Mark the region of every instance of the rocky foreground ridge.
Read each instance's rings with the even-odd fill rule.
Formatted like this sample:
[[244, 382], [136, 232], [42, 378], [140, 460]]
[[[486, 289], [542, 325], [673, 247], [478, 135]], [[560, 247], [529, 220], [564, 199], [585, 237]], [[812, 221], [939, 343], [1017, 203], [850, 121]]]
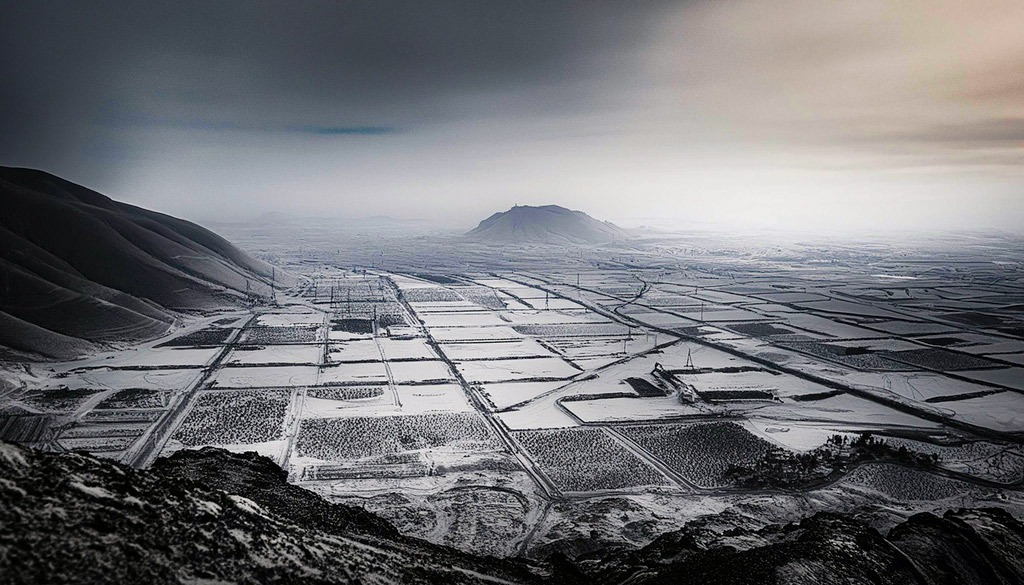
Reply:
[[775, 525], [756, 530], [693, 522], [637, 551], [603, 551], [576, 559], [552, 558], [542, 561], [480, 557], [403, 536], [383, 519], [357, 508], [329, 503], [313, 493], [287, 483], [285, 473], [265, 457], [210, 448], [179, 452], [142, 471], [83, 454], [48, 454], [0, 442], [0, 575], [9, 583], [463, 583], [746, 583], [1011, 584], [1024, 582], [1024, 525], [1010, 514], [999, 509], [963, 509], [942, 515], [917, 514], [884, 535], [846, 515], [820, 513], [790, 525]]

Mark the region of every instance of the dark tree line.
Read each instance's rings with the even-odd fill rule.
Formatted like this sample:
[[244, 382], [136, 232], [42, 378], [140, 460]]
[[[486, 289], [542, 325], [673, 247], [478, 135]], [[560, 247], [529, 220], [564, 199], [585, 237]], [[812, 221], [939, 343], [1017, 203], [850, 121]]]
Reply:
[[844, 472], [856, 464], [869, 461], [895, 461], [908, 465], [927, 469], [936, 466], [939, 461], [939, 455], [921, 453], [901, 445], [897, 447], [869, 432], [865, 432], [851, 439], [839, 434], [830, 436], [821, 447], [802, 453], [796, 453], [773, 446], [758, 460], [748, 465], [732, 465], [724, 474], [735, 485], [747, 488], [770, 488], [774, 487], [791, 488], [805, 487], [824, 481]]

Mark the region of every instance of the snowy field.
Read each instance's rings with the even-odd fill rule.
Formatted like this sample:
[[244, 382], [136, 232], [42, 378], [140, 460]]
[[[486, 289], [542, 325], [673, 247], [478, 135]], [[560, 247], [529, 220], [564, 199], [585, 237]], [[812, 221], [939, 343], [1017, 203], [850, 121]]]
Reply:
[[[687, 427], [715, 430], [734, 423], [749, 444], [790, 454], [810, 453], [838, 434], [851, 440], [866, 431], [921, 452], [942, 452], [942, 468], [989, 478], [1016, 478], [1024, 469], [1017, 442], [1024, 429], [1024, 345], [1017, 269], [974, 265], [946, 273], [943, 258], [929, 257], [904, 265], [830, 264], [824, 252], [795, 247], [760, 255], [694, 240], [622, 251], [594, 250], [571, 256], [527, 249], [505, 254], [472, 246], [439, 254], [422, 247], [390, 251], [384, 261], [369, 244], [344, 240], [345, 256], [329, 261], [282, 249], [274, 254], [305, 279], [302, 288], [279, 292], [278, 305], [190, 318], [165, 337], [132, 347], [115, 347], [81, 360], [5, 370], [3, 431], [45, 449], [83, 449], [131, 463], [146, 443], [162, 453], [208, 445], [266, 454], [288, 471], [290, 480], [330, 494], [352, 494], [413, 523], [439, 518], [423, 535], [441, 534], [449, 518], [439, 502], [459, 486], [497, 486], [519, 494], [535, 519], [552, 499], [559, 506], [609, 495], [668, 514], [684, 505], [673, 470], [695, 479], [707, 510], [741, 505], [757, 514], [774, 506], [769, 496], [711, 493], [722, 485], [672, 454], [660, 440], [688, 434]], [[964, 486], [926, 471], [871, 464], [807, 498], [879, 497], [916, 503]], [[702, 446], [689, 445], [718, 467], [729, 463]], [[556, 526], [564, 512], [555, 506], [546, 527]], [[651, 461], [670, 461], [666, 472]]]
[[458, 362], [456, 366], [468, 381], [479, 383], [522, 380], [527, 381], [539, 378], [567, 379], [581, 372], [562, 359], [551, 357], [537, 358], [501, 359], [478, 361], [468, 361]]

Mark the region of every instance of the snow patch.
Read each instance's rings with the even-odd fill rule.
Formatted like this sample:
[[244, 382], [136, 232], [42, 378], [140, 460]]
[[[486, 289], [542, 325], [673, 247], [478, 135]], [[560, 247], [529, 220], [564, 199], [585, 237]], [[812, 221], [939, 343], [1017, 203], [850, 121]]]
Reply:
[[109, 491], [101, 487], [95, 486], [89, 486], [79, 482], [70, 482], [70, 486], [86, 494], [96, 498], [107, 499], [114, 499], [115, 495]]
[[196, 507], [213, 515], [219, 515], [222, 511], [221, 507], [217, 504], [213, 502], [204, 500], [196, 500], [195, 503]]
[[27, 466], [28, 462], [25, 458], [23, 450], [17, 446], [5, 443], [0, 443], [0, 458], [10, 465]]
[[262, 516], [266, 515], [259, 505], [250, 499], [236, 495], [227, 495], [235, 504], [238, 508], [249, 513]]

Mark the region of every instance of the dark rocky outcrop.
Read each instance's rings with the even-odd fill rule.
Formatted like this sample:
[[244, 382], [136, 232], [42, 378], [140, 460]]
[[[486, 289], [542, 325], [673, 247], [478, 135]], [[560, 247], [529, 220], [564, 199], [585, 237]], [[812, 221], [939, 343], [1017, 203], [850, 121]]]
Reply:
[[357, 508], [329, 503], [313, 493], [286, 483], [284, 474], [272, 461], [254, 454], [235, 455], [215, 448], [181, 454], [163, 461], [150, 470], [138, 470], [83, 454], [47, 454], [0, 442], [0, 581], [7, 583], [367, 583], [480, 583], [493, 578], [525, 584], [557, 577], [526, 562], [482, 558], [400, 535], [386, 522]]
[[931, 585], [961, 584], [968, 585], [1024, 583], [1024, 525], [1002, 509], [965, 509], [946, 512], [942, 518], [926, 512], [912, 517], [885, 535], [847, 515], [823, 512], [785, 526], [773, 525], [756, 530], [740, 528], [722, 530], [721, 525], [709, 530], [704, 521], [693, 522], [682, 529], [662, 536], [638, 551], [595, 558], [583, 564], [596, 583], [706, 584], [710, 583], [804, 585], [816, 584]]
[[402, 535], [387, 522], [358, 508], [327, 502], [313, 492], [288, 484], [286, 474], [269, 459], [253, 453], [237, 454], [214, 448], [180, 452], [140, 471], [85, 454], [49, 454], [0, 443], [0, 571], [4, 583], [177, 583], [181, 582], [286, 583], [519, 583], [838, 584], [1005, 585], [1024, 582], [1024, 524], [1001, 509], [970, 509], [912, 516], [885, 535], [846, 514], [820, 513], [792, 524], [755, 528], [726, 514], [694, 521], [638, 550], [606, 549], [568, 558], [557, 552], [544, 561], [480, 557]]

